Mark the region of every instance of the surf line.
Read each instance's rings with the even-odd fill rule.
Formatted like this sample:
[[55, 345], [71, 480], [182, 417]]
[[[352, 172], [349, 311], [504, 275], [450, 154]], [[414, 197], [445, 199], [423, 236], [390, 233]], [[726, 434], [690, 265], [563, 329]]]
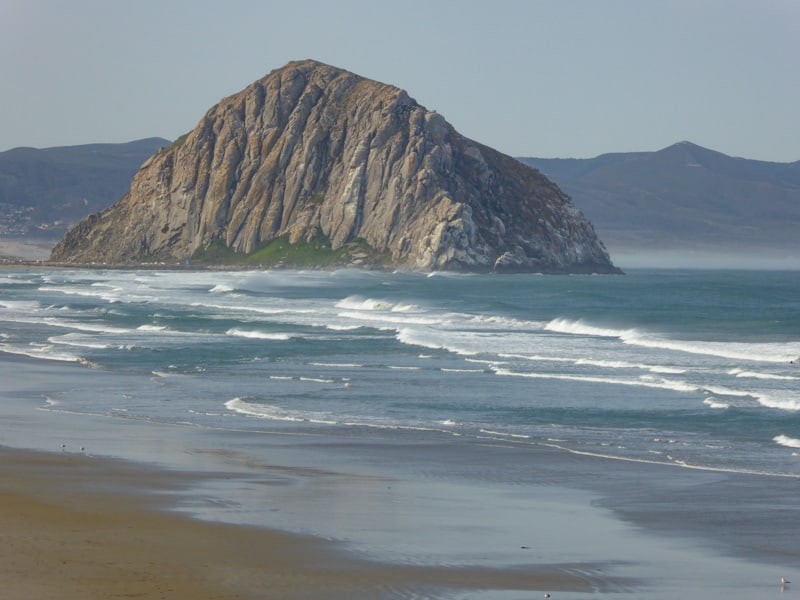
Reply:
[[523, 442], [509, 437], [500, 438], [487, 435], [485, 436], [476, 436], [480, 439], [491, 440], [495, 442], [500, 442], [508, 447], [522, 448], [533, 445], [557, 450], [576, 455], [626, 462], [647, 464], [677, 468], [683, 468], [707, 472], [725, 473], [769, 477], [777, 477], [791, 479], [800, 479], [800, 474], [758, 471], [754, 470], [707, 466], [692, 464], [684, 461], [676, 462], [661, 461], [648, 459], [613, 455], [570, 448], [562, 445], [538, 441]]
[[692, 464], [684, 461], [676, 462], [670, 462], [639, 458], [618, 456], [574, 449], [556, 444], [541, 442], [532, 442], [537, 445], [567, 452], [572, 454], [613, 460], [658, 465], [671, 467], [684, 468], [708, 472], [712, 472], [760, 476], [769, 477], [778, 477], [792, 479], [800, 479], [800, 474], [758, 471], [754, 470], [707, 466]]

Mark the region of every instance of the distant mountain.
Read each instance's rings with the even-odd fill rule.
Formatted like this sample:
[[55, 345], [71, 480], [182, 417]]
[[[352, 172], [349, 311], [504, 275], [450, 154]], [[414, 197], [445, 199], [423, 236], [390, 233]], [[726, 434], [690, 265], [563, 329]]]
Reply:
[[56, 241], [63, 235], [67, 228], [87, 215], [107, 207], [121, 198], [129, 188], [131, 179], [144, 161], [170, 142], [161, 138], [149, 138], [122, 144], [96, 144], [39, 149], [22, 147], [0, 153], [0, 237], [33, 238]]
[[518, 159], [540, 170], [562, 188], [591, 221], [613, 256], [644, 251], [680, 250], [690, 252], [800, 254], [800, 161], [792, 163], [774, 163], [731, 157], [685, 141], [654, 152], [605, 154], [591, 159], [557, 159], [523, 158]]
[[270, 266], [335, 266], [488, 272], [618, 273], [590, 223], [556, 185], [537, 171], [506, 155], [461, 136], [440, 114], [427, 110], [402, 90], [313, 60], [291, 62], [212, 107], [193, 130], [147, 161], [131, 182], [130, 191], [116, 204], [81, 221], [52, 249], [51, 260], [71, 264], [210, 264], [246, 264]]

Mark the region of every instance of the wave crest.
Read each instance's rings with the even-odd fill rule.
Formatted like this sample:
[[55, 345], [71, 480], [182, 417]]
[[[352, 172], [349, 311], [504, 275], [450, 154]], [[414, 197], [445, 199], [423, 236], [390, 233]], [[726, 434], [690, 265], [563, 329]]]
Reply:
[[286, 333], [276, 333], [253, 330], [243, 330], [236, 328], [227, 330], [226, 335], [236, 337], [255, 339], [279, 341], [283, 341], [290, 340], [292, 336]]
[[785, 435], [778, 435], [773, 438], [773, 441], [779, 445], [786, 447], [793, 448], [800, 448], [800, 439], [793, 438]]
[[573, 320], [558, 318], [552, 320], [545, 325], [545, 330], [564, 334], [616, 338], [627, 344], [642, 347], [712, 356], [737, 360], [783, 363], [789, 363], [800, 354], [800, 343], [757, 343], [735, 342], [717, 342], [697, 340], [678, 340], [633, 328], [617, 329], [592, 325], [582, 320]]

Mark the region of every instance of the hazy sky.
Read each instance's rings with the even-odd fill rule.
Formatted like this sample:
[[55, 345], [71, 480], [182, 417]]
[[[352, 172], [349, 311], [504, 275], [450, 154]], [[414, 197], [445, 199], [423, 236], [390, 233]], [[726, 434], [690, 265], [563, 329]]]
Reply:
[[172, 139], [192, 129], [210, 106], [291, 60], [312, 58], [403, 88], [421, 104], [444, 115], [463, 134], [514, 156], [591, 157], [606, 152], [656, 150], [684, 139], [735, 156], [785, 162], [800, 160], [800, 0], [403, 0], [252, 1], [236, 0], [0, 0], [0, 151], [19, 146], [44, 147], [99, 142], [122, 142], [156, 135]]

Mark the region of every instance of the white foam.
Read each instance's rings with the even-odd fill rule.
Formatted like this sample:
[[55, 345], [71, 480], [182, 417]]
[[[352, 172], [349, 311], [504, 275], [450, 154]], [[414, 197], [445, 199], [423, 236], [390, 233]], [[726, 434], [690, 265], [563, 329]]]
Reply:
[[722, 386], [712, 385], [707, 385], [702, 388], [708, 392], [717, 396], [724, 396], [744, 398], [752, 398], [759, 404], [764, 407], [787, 411], [800, 411], [800, 397], [794, 392], [786, 390], [735, 390]]
[[392, 312], [406, 312], [419, 311], [420, 307], [416, 305], [412, 304], [396, 304], [391, 307]]
[[779, 445], [786, 447], [793, 448], [800, 448], [800, 439], [793, 438], [785, 435], [778, 435], [773, 438], [773, 441]]
[[738, 360], [783, 363], [788, 363], [800, 354], [800, 343], [755, 343], [733, 342], [716, 342], [696, 340], [676, 340], [641, 331], [635, 328], [621, 329], [594, 326], [581, 320], [555, 319], [545, 325], [545, 330], [560, 333], [574, 335], [618, 338], [625, 344], [657, 349], [670, 350], [694, 354], [714, 356]]
[[696, 386], [685, 382], [663, 379], [645, 379], [641, 378], [631, 379], [625, 379], [605, 377], [547, 373], [519, 372], [494, 367], [494, 371], [497, 375], [529, 378], [536, 379], [545, 379], [607, 384], [612, 385], [635, 386], [667, 390], [679, 392], [696, 392], [701, 390]]
[[589, 456], [625, 462], [663, 465], [681, 467], [689, 469], [710, 472], [743, 474], [768, 476], [795, 479], [800, 479], [800, 475], [793, 473], [772, 472], [749, 469], [729, 468], [716, 466], [692, 464], [685, 461], [677, 460], [667, 454], [668, 461], [662, 461], [601, 453], [576, 449], [554, 443], [545, 443], [541, 445], [561, 450], [572, 454], [584, 456]]
[[726, 403], [718, 401], [717, 399], [712, 397], [707, 397], [703, 402], [708, 406], [713, 409], [727, 409], [731, 406]]
[[[451, 341], [443, 339], [443, 332], [431, 329], [423, 329], [401, 328], [396, 335], [396, 339], [400, 342], [404, 344], [423, 347], [432, 349], [447, 350], [467, 357], [478, 353], [462, 346], [457, 345]], [[460, 333], [457, 332], [449, 336], [458, 339]]]
[[462, 273], [451, 271], [432, 271], [424, 275], [428, 278], [435, 278], [439, 277], [442, 278], [455, 279], [468, 278], [474, 275], [470, 273]]
[[569, 363], [579, 366], [594, 366], [612, 369], [632, 369], [645, 370], [652, 373], [663, 374], [684, 374], [688, 369], [668, 366], [637, 363], [633, 363], [622, 360], [604, 360], [579, 357], [565, 357], [538, 355], [499, 353], [500, 358], [525, 360], [533, 362], [544, 362]]
[[740, 378], [749, 378], [767, 380], [790, 381], [796, 381], [800, 380], [800, 377], [757, 372], [744, 370], [736, 368], [729, 371], [728, 373]]
[[231, 286], [223, 284], [218, 284], [209, 290], [210, 293], [223, 293], [232, 292], [236, 289]]
[[0, 308], [25, 312], [36, 311], [42, 308], [40, 302], [36, 301], [8, 300], [0, 300]]
[[732, 389], [724, 386], [714, 385], [707, 385], [703, 386], [704, 390], [717, 396], [746, 397], [756, 397], [755, 393], [749, 391]]
[[133, 330], [92, 323], [72, 321], [47, 317], [39, 320], [32, 320], [28, 322], [45, 324], [49, 326], [58, 327], [68, 329], [74, 329], [80, 331], [85, 331], [104, 334], [127, 334]]
[[480, 433], [489, 435], [493, 436], [497, 436], [505, 438], [524, 439], [530, 439], [529, 435], [509, 433], [510, 432], [502, 432], [484, 429], [480, 429]]
[[235, 398], [224, 403], [226, 408], [238, 413], [250, 416], [274, 420], [280, 420], [298, 422], [306, 421], [307, 419], [275, 406], [265, 404], [249, 402], [240, 398]]
[[348, 319], [365, 322], [369, 324], [377, 323], [381, 323], [392, 328], [397, 325], [436, 325], [440, 323], [439, 319], [429, 317], [417, 316], [398, 316], [406, 313], [397, 313], [387, 312], [375, 313], [344, 311], [337, 314], [338, 318]]
[[68, 334], [61, 336], [53, 336], [48, 338], [48, 342], [52, 344], [93, 349], [106, 349], [118, 347], [110, 344], [102, 343], [85, 339], [81, 334]]
[[19, 279], [14, 277], [8, 275], [0, 277], [0, 285], [32, 285], [36, 283], [36, 281], [29, 279]]
[[363, 419], [355, 419], [345, 416], [335, 419], [330, 415], [323, 413], [314, 413], [294, 411], [267, 404], [254, 402], [241, 398], [235, 398], [224, 403], [226, 408], [237, 413], [263, 419], [329, 425], [341, 425], [386, 430], [402, 430], [445, 433], [455, 436], [460, 436], [461, 434], [450, 429], [434, 428], [422, 426], [404, 425], [391, 422], [373, 422]]
[[51, 360], [63, 362], [84, 362], [84, 360], [78, 355], [54, 351], [53, 345], [44, 345], [40, 344], [24, 347], [16, 346], [8, 344], [0, 344], [0, 350], [10, 354], [22, 355], [37, 359]]
[[227, 330], [226, 335], [251, 339], [255, 339], [279, 341], [291, 340], [292, 336], [285, 333], [277, 333], [249, 330], [243, 330], [236, 328]]
[[466, 357], [464, 360], [466, 362], [473, 363], [477, 364], [492, 365], [504, 364], [503, 361], [492, 360], [478, 359]]
[[[39, 286], [39, 291], [60, 293], [67, 296], [74, 296], [96, 298], [104, 300], [110, 303], [117, 303], [121, 300], [123, 293], [123, 289], [96, 283], [91, 285], [88, 289], [75, 286], [71, 287], [43, 286]], [[126, 299], [131, 300], [130, 296]]]
[[588, 359], [581, 358], [573, 360], [575, 365], [584, 365], [615, 369], [633, 369], [646, 370], [653, 373], [664, 374], [683, 374], [687, 372], [687, 369], [658, 365], [653, 365], [638, 363], [633, 363], [625, 361], [615, 361]]
[[52, 406], [56, 406], [61, 404], [61, 401], [57, 400], [51, 396], [47, 395], [45, 397], [46, 406], [50, 407]]
[[790, 392], [771, 391], [768, 393], [760, 393], [756, 395], [757, 402], [764, 407], [793, 412], [800, 411], [800, 397]]
[[498, 357], [506, 359], [516, 359], [525, 360], [533, 362], [546, 362], [569, 363], [574, 363], [576, 359], [541, 355], [532, 355], [512, 353], [498, 353]]
[[184, 376], [181, 373], [169, 372], [155, 370], [150, 372], [155, 376], [162, 378], [168, 378]]
[[312, 366], [331, 368], [363, 368], [365, 365], [354, 363], [344, 363], [322, 362], [309, 362], [308, 364]]
[[544, 330], [560, 333], [589, 336], [612, 337], [621, 338], [638, 334], [637, 329], [617, 329], [594, 326], [587, 323], [581, 320], [573, 320], [558, 318], [551, 321], [544, 325]]
[[335, 306], [338, 308], [360, 311], [377, 311], [375, 310], [386, 311], [390, 310], [395, 306], [391, 302], [369, 298], [365, 298], [361, 296], [351, 296], [338, 301]]
[[295, 411], [290, 411], [276, 406], [260, 403], [251, 402], [238, 397], [224, 403], [226, 408], [240, 414], [266, 419], [273, 420], [296, 422], [305, 422], [321, 424], [336, 424], [336, 421], [327, 418], [323, 415], [308, 415]]
[[298, 380], [302, 381], [325, 384], [330, 384], [335, 383], [335, 380], [326, 378], [315, 378], [311, 377], [301, 376]]
[[546, 326], [546, 322], [542, 321], [529, 321], [495, 315], [464, 315], [456, 313], [450, 313], [449, 316], [451, 320], [456, 322], [463, 321], [467, 327], [475, 327], [488, 328], [494, 330], [498, 330], [518, 331], [523, 332], [528, 331], [540, 331]]
[[206, 309], [213, 309], [221, 311], [228, 314], [233, 313], [254, 313], [258, 315], [293, 315], [316, 314], [318, 311], [314, 309], [294, 307], [284, 307], [248, 305], [231, 303], [232, 304], [212, 304], [205, 302], [189, 302], [188, 306]]
[[136, 328], [138, 332], [139, 331], [150, 332], [155, 332], [164, 331], [168, 329], [166, 326], [153, 325], [149, 325], [145, 324], [140, 326]]

